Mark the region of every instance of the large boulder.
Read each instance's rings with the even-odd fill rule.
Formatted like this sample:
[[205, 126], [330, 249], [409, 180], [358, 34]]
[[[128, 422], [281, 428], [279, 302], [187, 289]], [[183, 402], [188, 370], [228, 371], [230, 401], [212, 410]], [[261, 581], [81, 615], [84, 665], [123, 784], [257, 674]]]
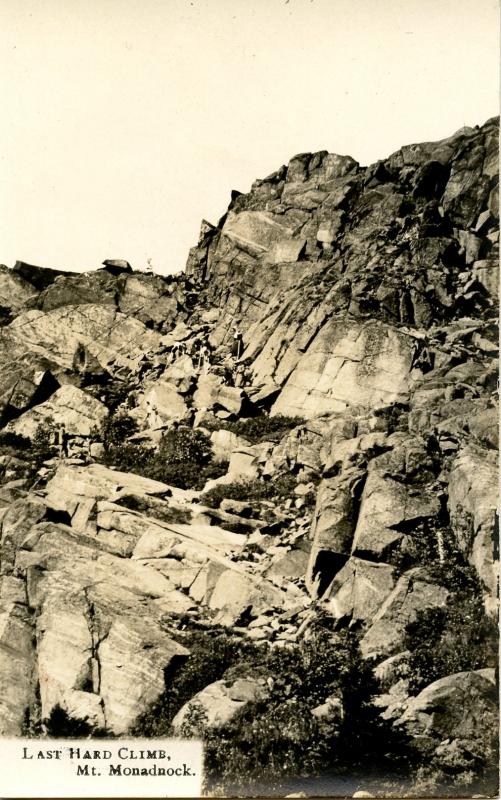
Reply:
[[[244, 211], [237, 214], [233, 212], [229, 213], [222, 231], [223, 235], [228, 238], [239, 248], [253, 255], [259, 255], [288, 237], [292, 234], [292, 230], [281, 222], [271, 214], [260, 211]], [[274, 260], [297, 260], [296, 258], [280, 259], [275, 257]], [[276, 256], [280, 255], [280, 250], [276, 250]]]
[[144, 323], [154, 323], [158, 325], [162, 323], [173, 323], [177, 312], [177, 302], [165, 281], [160, 275], [136, 274], [127, 276], [121, 287], [118, 303], [120, 311], [125, 314], [135, 317]]
[[59, 276], [38, 296], [37, 307], [44, 311], [50, 311], [54, 309], [70, 305], [85, 304], [109, 304], [115, 307], [117, 288], [117, 279], [104, 270], [93, 272]]
[[172, 385], [179, 393], [184, 394], [188, 392], [191, 388], [195, 378], [195, 369], [193, 361], [189, 355], [186, 354], [179, 357], [170, 365], [165, 369], [162, 375], [162, 380]]
[[241, 450], [250, 444], [247, 440], [228, 430], [220, 429], [212, 432], [210, 437], [213, 450], [213, 458], [217, 461], [229, 461], [233, 453]]
[[238, 415], [241, 410], [244, 396], [242, 390], [237, 388], [225, 385], [222, 379], [213, 374], [201, 374], [198, 380], [197, 389], [194, 394], [193, 399], [194, 408], [201, 410], [209, 410], [216, 407], [219, 407], [233, 414]]
[[153, 429], [160, 427], [173, 420], [180, 421], [187, 415], [188, 408], [184, 399], [172, 385], [163, 381], [157, 381], [151, 388], [146, 391], [138, 407], [139, 413], [143, 412], [145, 414], [148, 427]]
[[496, 734], [498, 723], [498, 693], [493, 669], [484, 669], [476, 671], [456, 673], [437, 680], [406, 702], [404, 712], [395, 722], [395, 726], [409, 734], [418, 748], [427, 747], [429, 758], [431, 750], [437, 762], [448, 771], [455, 772], [481, 765], [494, 765], [496, 759]]
[[318, 488], [315, 511], [313, 517], [311, 533], [313, 543], [307, 575], [307, 586], [313, 594], [323, 593], [329, 585], [337, 570], [341, 568], [350, 554], [357, 515], [357, 506], [356, 493], [365, 474], [358, 469], [354, 468], [342, 472], [339, 476], [323, 480]]
[[262, 700], [266, 695], [266, 687], [263, 679], [259, 681], [251, 678], [237, 678], [233, 683], [220, 680], [210, 684], [192, 697], [177, 713], [172, 721], [172, 726], [174, 733], [183, 735], [183, 728], [199, 730], [204, 728], [216, 729], [230, 722], [238, 712], [250, 703]]
[[20, 418], [8, 424], [7, 429], [32, 439], [39, 425], [48, 424], [56, 426], [64, 425], [66, 433], [77, 436], [89, 436], [93, 430], [98, 429], [109, 413], [105, 405], [74, 385], [66, 385], [59, 388], [49, 399], [27, 411]]
[[4, 265], [0, 265], [0, 307], [14, 311], [19, 309], [38, 293], [34, 286], [20, 275]]
[[[187, 650], [167, 636], [160, 623], [161, 612], [171, 605], [176, 608], [177, 591], [167, 579], [150, 567], [100, 551], [97, 542], [66, 527], [46, 523], [34, 528], [24, 546], [31, 550], [20, 549], [17, 559], [17, 571], [27, 577], [29, 603], [36, 611], [37, 664], [43, 718], [47, 718], [55, 705], [118, 734], [124, 734], [147, 707], [158, 698], [165, 688], [165, 671], [171, 662], [187, 657]], [[43, 565], [43, 570], [33, 574], [37, 564]], [[162, 606], [156, 606], [156, 599], [161, 600]]]
[[10, 575], [4, 575], [0, 580], [0, 735], [5, 737], [18, 736], [25, 721], [25, 710], [35, 702], [35, 688], [32, 678], [36, 664], [35, 651], [33, 644], [33, 629], [31, 616], [27, 607], [25, 586], [22, 580]]
[[167, 484], [132, 473], [123, 472], [95, 463], [83, 467], [61, 463], [55, 474], [47, 484], [46, 491], [46, 499], [48, 503], [64, 503], [65, 498], [76, 498], [113, 499], [119, 497], [121, 493], [143, 496], [160, 496], [172, 494], [172, 490]]
[[356, 556], [383, 559], [402, 538], [403, 534], [409, 532], [421, 521], [436, 517], [440, 510], [440, 505], [437, 497], [427, 492], [417, 490], [389, 477], [383, 477], [375, 470], [370, 472], [363, 491], [358, 519], [352, 545], [352, 551]]
[[337, 574], [323, 596], [328, 611], [335, 619], [371, 622], [381, 608], [395, 586], [395, 570], [391, 565], [364, 560], [352, 556]]
[[102, 368], [112, 370], [120, 368], [133, 372], [139, 371], [148, 353], [160, 350], [163, 343], [161, 335], [147, 328], [140, 320], [119, 313], [112, 304], [85, 303], [81, 305], [66, 305], [44, 313], [38, 310], [32, 310], [22, 313], [7, 327], [0, 330], [0, 363], [22, 356], [28, 351], [36, 353], [68, 370], [73, 368], [76, 354], [84, 347], [97, 361]]

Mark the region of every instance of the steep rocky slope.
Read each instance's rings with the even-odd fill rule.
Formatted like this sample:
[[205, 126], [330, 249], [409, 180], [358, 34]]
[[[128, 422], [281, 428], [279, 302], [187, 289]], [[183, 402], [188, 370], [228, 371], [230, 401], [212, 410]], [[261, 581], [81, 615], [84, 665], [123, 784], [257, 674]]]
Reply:
[[[234, 193], [227, 213], [216, 227], [203, 222], [198, 246], [191, 250], [185, 274], [167, 278], [133, 271], [125, 261], [109, 261], [97, 272], [75, 275], [18, 264], [0, 270], [1, 559], [0, 608], [0, 733], [15, 736], [62, 710], [65, 718], [118, 735], [136, 729], [190, 660], [192, 631], [226, 632], [237, 641], [292, 651], [313, 639], [319, 619], [335, 645], [349, 629], [378, 684], [371, 701], [389, 730], [402, 732], [448, 781], [482, 773], [491, 764], [496, 715], [495, 660], [488, 638], [497, 609], [497, 379], [498, 192], [497, 119], [477, 129], [463, 129], [444, 141], [409, 146], [365, 169], [352, 159], [322, 152], [300, 155], [245, 194]], [[273, 696], [273, 680], [244, 666], [194, 689], [211, 731], [225, 728], [245, 707], [261, 709]], [[349, 719], [347, 697], [325, 693], [309, 712], [313, 719]], [[212, 451], [192, 472], [187, 469], [195, 430]], [[182, 731], [191, 706], [184, 705], [173, 720], [173, 731]], [[423, 647], [437, 656], [424, 670], [417, 667]]]

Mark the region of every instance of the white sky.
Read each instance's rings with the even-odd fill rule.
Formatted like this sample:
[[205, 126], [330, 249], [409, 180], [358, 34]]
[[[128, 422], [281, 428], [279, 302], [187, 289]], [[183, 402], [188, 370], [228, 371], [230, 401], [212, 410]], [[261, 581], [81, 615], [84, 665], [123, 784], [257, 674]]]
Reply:
[[196, 244], [201, 218], [214, 222], [225, 212], [233, 188], [246, 192], [255, 178], [266, 176], [299, 152], [322, 150], [352, 155], [364, 165], [386, 156], [406, 143], [445, 138], [464, 124], [475, 125], [498, 113], [498, 3], [492, 0], [176, 0], [2, 0], [0, 7], [0, 86], [1, 96], [0, 149], [0, 262], [11, 265], [18, 259], [46, 266], [75, 270], [97, 268], [104, 258], [126, 258], [135, 266], [144, 266], [150, 257], [156, 272], [175, 272], [184, 267], [189, 247]]

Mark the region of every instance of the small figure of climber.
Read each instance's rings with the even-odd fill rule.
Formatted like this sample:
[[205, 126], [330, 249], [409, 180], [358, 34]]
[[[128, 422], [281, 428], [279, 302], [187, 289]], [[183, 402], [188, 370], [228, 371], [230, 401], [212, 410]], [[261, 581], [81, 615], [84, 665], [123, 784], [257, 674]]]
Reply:
[[210, 355], [211, 355], [209, 347], [205, 344], [203, 344], [200, 350], [201, 367], [205, 375], [208, 372], [210, 364]]
[[186, 343], [179, 341], [175, 341], [172, 349], [173, 359], [174, 360], [183, 355], [186, 351]]
[[416, 355], [412, 364], [412, 368], [416, 368], [420, 370], [424, 374], [425, 374], [433, 369], [434, 361], [434, 353], [428, 349], [426, 345], [421, 348], [421, 349]]
[[234, 376], [233, 380], [235, 388], [242, 388], [244, 381], [244, 375], [245, 367], [243, 363], [236, 364], [234, 371]]
[[232, 353], [236, 359], [239, 359], [242, 353], [243, 349], [243, 336], [241, 332], [235, 324], [233, 327], [233, 338], [234, 342], [233, 344]]
[[237, 364], [234, 371], [234, 386], [240, 388], [250, 384], [251, 372], [249, 368], [250, 361], [246, 359], [246, 360], [242, 362]]
[[56, 441], [60, 458], [68, 457], [68, 434], [63, 423], [58, 427]]

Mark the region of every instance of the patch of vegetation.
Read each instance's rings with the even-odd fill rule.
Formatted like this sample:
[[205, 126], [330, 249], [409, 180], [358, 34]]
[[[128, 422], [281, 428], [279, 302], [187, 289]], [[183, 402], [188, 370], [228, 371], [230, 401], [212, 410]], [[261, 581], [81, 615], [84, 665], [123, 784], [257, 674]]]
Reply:
[[49, 423], [40, 423], [36, 430], [31, 443], [32, 447], [32, 455], [39, 466], [45, 461], [54, 457], [58, 454], [58, 450], [56, 442], [56, 425]]
[[215, 418], [213, 423], [208, 423], [204, 422], [204, 427], [208, 427], [215, 430], [220, 429], [228, 430], [246, 439], [253, 444], [265, 441], [270, 441], [277, 442], [288, 432], [299, 425], [304, 424], [305, 420], [300, 417], [292, 417], [279, 414], [275, 416], [263, 415], [250, 418], [241, 419], [234, 422], [226, 422], [220, 421]]
[[128, 402], [131, 392], [135, 388], [126, 382], [111, 378], [107, 375], [97, 376], [92, 376], [93, 382], [89, 384], [87, 379], [85, 388], [87, 392], [105, 404], [110, 411], [114, 412], [123, 404]]
[[24, 478], [33, 481], [44, 462], [57, 455], [57, 449], [54, 443], [55, 437], [55, 427], [46, 424], [39, 426], [34, 436], [33, 441], [26, 437], [12, 432], [0, 431], [0, 455], [9, 457], [13, 460], [0, 467], [0, 483], [5, 482], [7, 476], [19, 479]]
[[180, 524], [186, 524], [190, 522], [191, 518], [191, 512], [181, 507], [170, 506], [150, 505], [143, 499], [135, 495], [125, 495], [117, 501], [117, 504], [129, 509], [159, 520], [167, 523]]
[[202, 431], [181, 426], [165, 433], [161, 441], [157, 452], [148, 465], [146, 471], [147, 477], [163, 481], [175, 487], [186, 489], [202, 489], [206, 482], [207, 475], [216, 476], [224, 474], [225, 470], [223, 466], [218, 466], [212, 462], [212, 444], [209, 437]]
[[126, 439], [138, 432], [138, 425], [136, 421], [126, 413], [112, 413], [103, 421], [100, 431], [100, 437], [106, 450], [123, 445]]
[[110, 447], [104, 454], [101, 459], [102, 463], [107, 466], [114, 467], [119, 470], [125, 472], [130, 472], [141, 475], [146, 476], [148, 466], [154, 455], [152, 449], [141, 444], [137, 444], [126, 442], [122, 444]]
[[419, 612], [416, 619], [407, 626], [403, 649], [409, 650], [411, 655], [405, 668], [405, 677], [409, 678], [411, 692], [416, 693], [432, 682], [453, 673], [496, 665], [497, 653], [497, 625], [485, 613], [481, 587], [475, 569], [464, 561], [464, 557], [459, 548], [453, 531], [447, 526], [437, 527], [430, 523], [422, 523], [416, 527], [411, 535], [406, 536], [400, 549], [391, 555], [390, 560], [400, 572], [417, 565], [426, 565], [427, 576], [435, 583], [447, 589], [450, 594], [445, 607], [428, 609]]
[[[349, 770], [360, 764], [365, 768], [405, 765], [408, 754], [403, 737], [392, 732], [390, 724], [383, 722], [371, 701], [376, 689], [371, 667], [361, 659], [356, 638], [350, 631], [332, 635], [324, 626], [312, 631], [309, 639], [283, 649], [270, 649], [233, 640], [222, 634], [196, 634], [189, 639], [190, 656], [173, 677], [169, 676], [168, 687], [160, 701], [134, 727], [132, 734], [149, 736], [172, 735], [170, 724], [177, 711], [200, 690], [212, 682], [223, 678], [231, 682], [240, 676], [264, 677], [267, 688], [266, 698], [247, 704], [228, 724], [216, 729], [208, 729], [203, 709], [197, 707], [183, 725], [183, 734], [204, 738], [207, 789], [228, 793], [251, 792], [262, 782], [277, 790], [287, 777], [316, 776]], [[321, 718], [311, 714], [312, 710], [325, 703], [328, 698], [337, 699]]]
[[[496, 622], [486, 615], [482, 599], [478, 591], [467, 588], [461, 590], [459, 594], [451, 594], [445, 607], [428, 609], [419, 612], [416, 619], [407, 626], [403, 647], [411, 652], [408, 661], [408, 674], [411, 692], [416, 694], [433, 681], [454, 673], [497, 666], [498, 632]], [[466, 583], [472, 576], [463, 576]]]
[[97, 728], [88, 722], [70, 717], [66, 711], [60, 706], [56, 704], [53, 708], [48, 718], [43, 721], [43, 726], [45, 730], [45, 735], [51, 738], [71, 739], [74, 738], [88, 738], [92, 736], [96, 738], [113, 738], [113, 734], [109, 730], [102, 728]]
[[183, 489], [202, 489], [208, 480], [226, 474], [228, 462], [214, 462], [212, 444], [208, 435], [200, 430], [194, 430], [186, 426], [170, 429], [164, 435], [157, 449], [126, 440], [137, 431], [137, 423], [123, 412], [108, 416], [101, 429], [101, 436], [105, 450], [102, 460], [106, 465], [164, 482], [172, 486]]
[[38, 425], [30, 444], [29, 449], [20, 451], [17, 456], [26, 459], [26, 471], [24, 476], [30, 481], [35, 481], [38, 486], [42, 482], [39, 473], [45, 462], [55, 458], [59, 453], [59, 448], [57, 444], [57, 428], [53, 423], [45, 422]]
[[226, 484], [219, 485], [204, 493], [201, 499], [208, 507], [218, 508], [223, 499], [227, 499], [247, 501], [282, 500], [291, 497], [296, 483], [296, 478], [290, 473], [285, 473], [281, 475], [273, 476], [272, 480], [266, 481], [258, 479], [236, 481]]
[[231, 666], [241, 662], [245, 663], [245, 656], [258, 650], [256, 646], [231, 637], [220, 629], [215, 627], [206, 631], [190, 631], [189, 639], [186, 643], [190, 650], [190, 656], [186, 661], [177, 663], [177, 670], [166, 675], [166, 689], [157, 702], [153, 704], [147, 712], [141, 716], [131, 730], [133, 736], [157, 737], [170, 735], [172, 720], [181, 707], [197, 693], [210, 683], [219, 680]]
[[0, 453], [3, 455], [7, 454], [10, 455], [17, 455], [21, 452], [30, 450], [32, 446], [31, 439], [13, 432], [4, 431], [0, 431]]

